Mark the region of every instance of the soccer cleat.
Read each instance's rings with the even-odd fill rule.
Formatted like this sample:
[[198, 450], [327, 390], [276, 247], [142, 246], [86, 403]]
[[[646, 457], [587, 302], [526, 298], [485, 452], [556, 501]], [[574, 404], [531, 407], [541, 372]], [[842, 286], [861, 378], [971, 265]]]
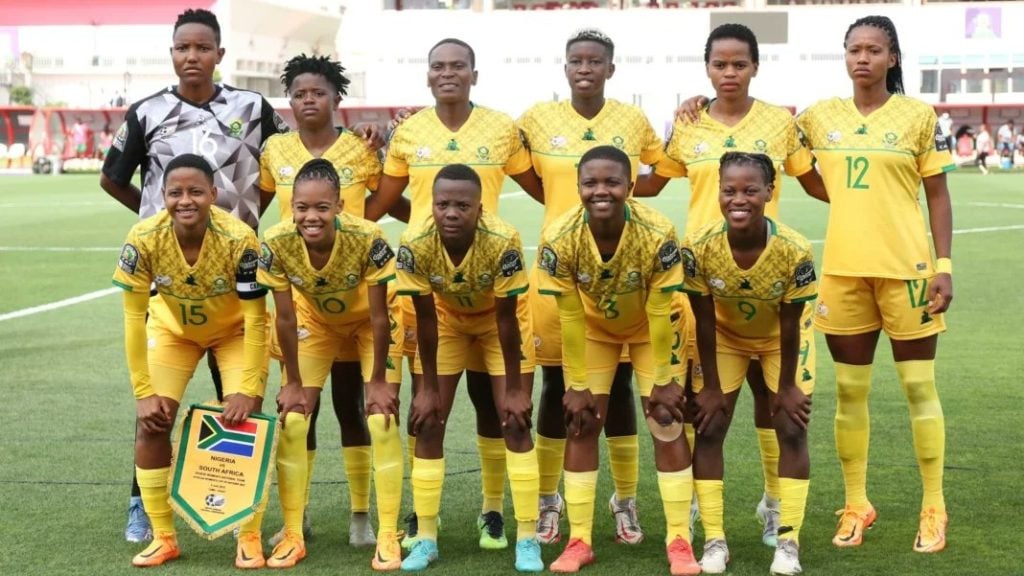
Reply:
[[130, 504], [128, 512], [128, 521], [124, 533], [126, 541], [135, 543], [139, 543], [151, 540], [153, 537], [152, 525], [145, 511], [141, 497], [130, 497]]
[[[304, 509], [303, 515], [302, 532], [304, 541], [312, 539], [313, 533], [312, 534], [311, 522], [308, 507]], [[268, 544], [275, 547], [283, 540], [285, 533], [285, 528], [283, 527], [268, 540]]]
[[414, 512], [405, 517], [404, 520], [407, 525], [403, 538], [401, 542], [401, 547], [406, 550], [411, 550], [419, 540], [418, 537], [418, 519], [416, 513]]
[[559, 542], [561, 537], [559, 522], [564, 513], [565, 504], [564, 500], [560, 494], [557, 493], [552, 496], [544, 496], [540, 497], [539, 515], [537, 523], [537, 540], [542, 544], [551, 544]]
[[420, 571], [424, 570], [439, 557], [437, 544], [434, 540], [421, 539], [416, 542], [409, 554], [401, 563], [400, 566], [403, 571]]
[[836, 515], [840, 517], [835, 535], [831, 541], [836, 547], [854, 547], [862, 544], [864, 531], [872, 527], [877, 518], [877, 511], [869, 504], [866, 511], [859, 511], [848, 504], [843, 510], [836, 511]]
[[293, 532], [285, 531], [284, 535], [280, 542], [275, 546], [270, 556], [266, 561], [266, 566], [272, 568], [290, 568], [294, 566], [306, 556], [306, 549], [302, 536]]
[[628, 498], [618, 501], [614, 493], [609, 502], [609, 508], [614, 517], [616, 528], [616, 542], [623, 544], [635, 545], [642, 542], [644, 537], [643, 531], [639, 524], [635, 498]]
[[570, 541], [562, 553], [549, 567], [549, 571], [557, 573], [573, 573], [577, 572], [584, 566], [591, 564], [596, 560], [591, 546], [585, 543], [582, 539], [570, 539]]
[[161, 565], [180, 556], [180, 550], [177, 544], [175, 533], [167, 534], [156, 534], [150, 544], [141, 552], [135, 555], [132, 560], [132, 564], [137, 567], [149, 567]]
[[519, 572], [527, 572], [531, 573], [542, 572], [544, 568], [541, 552], [540, 544], [536, 538], [529, 538], [517, 542], [515, 553], [515, 569]]
[[376, 545], [377, 541], [370, 521], [368, 513], [363, 512], [361, 513], [353, 513], [350, 519], [349, 530], [349, 545], [355, 547], [370, 547]]
[[944, 512], [938, 512], [934, 508], [930, 508], [921, 512], [919, 530], [913, 548], [915, 552], [924, 553], [933, 553], [941, 551], [946, 548], [946, 530], [948, 522], [948, 515]]
[[776, 547], [778, 542], [777, 536], [779, 524], [779, 517], [780, 513], [778, 501], [771, 498], [765, 493], [757, 506], [755, 514], [758, 520], [763, 526], [762, 540], [764, 544], [770, 547]]
[[236, 550], [235, 567], [241, 569], [253, 569], [265, 567], [266, 563], [262, 547], [260, 532], [247, 532], [249, 533], [240, 534], [236, 546]]
[[376, 544], [376, 550], [373, 558], [371, 562], [371, 568], [376, 571], [392, 571], [399, 570], [402, 564], [401, 549], [396, 534], [392, 533], [382, 533]]
[[730, 560], [729, 550], [725, 540], [720, 538], [711, 540], [705, 543], [702, 558], [699, 564], [703, 573], [710, 574], [720, 574], [725, 573], [728, 564]]
[[701, 568], [694, 556], [690, 543], [681, 537], [676, 537], [667, 547], [667, 556], [670, 566], [670, 572], [672, 576], [695, 576], [701, 574]]
[[491, 511], [478, 516], [477, 527], [480, 532], [479, 543], [480, 548], [486, 550], [498, 550], [508, 548], [508, 542], [504, 532], [504, 523], [502, 513]]
[[771, 576], [794, 576], [802, 573], [802, 568], [799, 561], [799, 546], [793, 539], [782, 539], [778, 541], [770, 569]]

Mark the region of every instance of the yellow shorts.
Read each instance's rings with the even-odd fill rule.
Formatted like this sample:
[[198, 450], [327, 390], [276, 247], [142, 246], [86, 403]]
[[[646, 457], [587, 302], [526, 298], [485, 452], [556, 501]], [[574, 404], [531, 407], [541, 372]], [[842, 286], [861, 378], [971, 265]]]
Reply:
[[[650, 342], [632, 343], [614, 343], [592, 340], [588, 338], [586, 342], [585, 360], [587, 369], [587, 385], [593, 395], [609, 394], [623, 351], [626, 353], [626, 361], [631, 362], [636, 377], [637, 387], [642, 397], [649, 397], [655, 383], [655, 360]], [[688, 359], [683, 341], [685, 330], [685, 318], [680, 312], [673, 312], [672, 317], [674, 337], [671, 350], [671, 375], [682, 385]]]
[[[730, 393], [738, 390], [746, 378], [748, 368], [752, 358], [760, 361], [767, 387], [774, 393], [778, 390], [781, 362], [781, 356], [779, 351], [760, 353], [743, 352], [720, 348], [717, 353], [717, 365], [720, 385], [723, 393]], [[814, 378], [805, 378], [802, 369], [798, 367], [796, 379], [796, 384], [805, 394], [810, 395], [814, 390]], [[703, 388], [703, 372], [700, 363], [695, 363], [693, 367], [692, 386], [694, 393], [699, 393]]]
[[[147, 327], [148, 349], [148, 361], [151, 385], [156, 394], [180, 402], [199, 362], [203, 355], [209, 349], [215, 356], [223, 384], [224, 397], [240, 392], [242, 388], [244, 365], [244, 336], [241, 326], [236, 333], [202, 345], [194, 341], [181, 338], [161, 327], [150, 323]], [[263, 378], [266, 381], [267, 369], [264, 363]]]
[[[300, 317], [298, 327], [298, 352], [301, 376], [304, 386], [322, 388], [334, 362], [359, 362], [364, 382], [368, 381], [372, 372], [374, 358], [372, 325], [370, 319], [344, 325], [326, 324], [311, 317]], [[385, 377], [388, 382], [401, 383], [401, 344], [402, 328], [394, 313], [390, 313], [390, 340]], [[270, 356], [278, 360], [282, 359], [277, 330], [272, 329], [270, 343]]]
[[[561, 327], [556, 297], [549, 295], [543, 295], [538, 292], [539, 281], [537, 265], [531, 269], [529, 292], [530, 305], [533, 321], [534, 344], [536, 353], [537, 363], [542, 366], [562, 366], [562, 350]], [[630, 361], [627, 347], [623, 346], [620, 355], [620, 362], [626, 363]]]
[[[505, 375], [505, 367], [494, 313], [467, 315], [453, 313], [437, 306], [438, 341], [437, 358], [437, 375], [452, 375], [459, 374], [468, 369], [493, 375]], [[527, 298], [519, 298], [517, 309], [521, 339], [521, 374], [533, 373], [535, 366], [535, 358], [529, 308]], [[416, 374], [423, 374], [419, 354], [414, 359], [412, 371]]]
[[913, 340], [928, 337], [945, 331], [945, 323], [943, 314], [928, 314], [927, 309], [927, 291], [929, 279], [905, 280], [824, 275], [820, 281], [814, 322], [815, 326], [825, 334], [838, 335], [854, 335], [872, 332], [883, 329], [892, 340]]

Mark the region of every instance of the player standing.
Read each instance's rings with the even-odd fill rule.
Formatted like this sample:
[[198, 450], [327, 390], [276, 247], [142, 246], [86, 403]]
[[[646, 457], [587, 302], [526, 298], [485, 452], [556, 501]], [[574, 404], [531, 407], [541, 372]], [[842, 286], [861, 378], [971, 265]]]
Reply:
[[[872, 366], [880, 330], [884, 330], [890, 339], [898, 376], [908, 401], [914, 445], [923, 485], [920, 527], [912, 549], [918, 552], [937, 552], [945, 548], [947, 517], [942, 487], [945, 446], [945, 422], [935, 383], [934, 364], [938, 335], [945, 330], [944, 314], [953, 299], [951, 254], [952, 214], [945, 173], [955, 168], [931, 106], [903, 95], [901, 53], [896, 29], [889, 17], [870, 16], [855, 21], [845, 33], [846, 67], [853, 84], [854, 97], [821, 101], [800, 115], [798, 123], [817, 159], [831, 202], [815, 324], [824, 334], [835, 365], [838, 392], [835, 425], [836, 444], [843, 471], [846, 501], [833, 542], [838, 547], [860, 546], [864, 532], [878, 516], [867, 498], [866, 481], [870, 423], [868, 405]], [[923, 182], [935, 260], [928, 246], [928, 236], [917, 193]]]

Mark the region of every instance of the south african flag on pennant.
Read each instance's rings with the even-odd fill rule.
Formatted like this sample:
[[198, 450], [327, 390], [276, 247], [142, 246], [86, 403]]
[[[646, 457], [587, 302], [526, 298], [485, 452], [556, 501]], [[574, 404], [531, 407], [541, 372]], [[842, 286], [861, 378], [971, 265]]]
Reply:
[[254, 455], [257, 427], [257, 423], [245, 422], [237, 426], [229, 428], [213, 415], [209, 414], [203, 414], [197, 447], [202, 450], [250, 458]]

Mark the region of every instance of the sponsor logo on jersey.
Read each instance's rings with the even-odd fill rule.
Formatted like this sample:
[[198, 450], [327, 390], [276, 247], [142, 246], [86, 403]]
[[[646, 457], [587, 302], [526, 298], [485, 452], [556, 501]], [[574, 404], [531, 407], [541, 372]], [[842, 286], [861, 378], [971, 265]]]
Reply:
[[842, 132], [835, 130], [828, 132], [826, 136], [828, 142], [834, 144], [840, 142], [842, 139]]
[[699, 142], [694, 148], [693, 152], [695, 156], [700, 156], [704, 154], [710, 150], [710, 145], [706, 142]]
[[935, 150], [938, 151], [945, 151], [949, 150], [949, 140], [944, 135], [939, 123], [936, 123], [934, 136]]
[[524, 269], [522, 255], [518, 250], [513, 249], [507, 251], [502, 255], [500, 260], [501, 274], [506, 278], [511, 277]]
[[681, 261], [681, 257], [677, 243], [674, 239], [667, 240], [659, 250], [658, 256], [663, 271], [666, 271], [670, 269]]
[[550, 144], [553, 149], [563, 149], [567, 147], [567, 137], [559, 135], [551, 138]]
[[370, 259], [373, 263], [379, 269], [385, 266], [396, 256], [386, 241], [381, 238], [374, 239], [374, 241], [370, 249]]
[[417, 159], [422, 160], [431, 158], [431, 151], [429, 147], [418, 147], [415, 152]]
[[797, 287], [804, 287], [814, 282], [816, 278], [813, 262], [808, 260], [799, 264], [796, 269], [794, 275], [794, 282]]

